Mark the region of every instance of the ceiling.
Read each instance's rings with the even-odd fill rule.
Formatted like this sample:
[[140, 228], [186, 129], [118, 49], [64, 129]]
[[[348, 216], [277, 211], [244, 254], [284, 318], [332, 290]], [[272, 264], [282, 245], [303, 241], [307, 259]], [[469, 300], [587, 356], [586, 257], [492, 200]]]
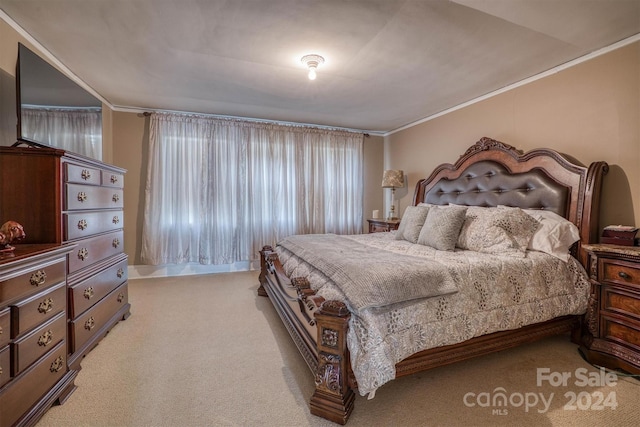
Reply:
[[[520, 81], [640, 33], [640, 0], [220, 0], [0, 0], [0, 9], [115, 109], [170, 110], [314, 124], [386, 133]], [[325, 58], [314, 81], [309, 80], [300, 59], [304, 54], [319, 54]]]

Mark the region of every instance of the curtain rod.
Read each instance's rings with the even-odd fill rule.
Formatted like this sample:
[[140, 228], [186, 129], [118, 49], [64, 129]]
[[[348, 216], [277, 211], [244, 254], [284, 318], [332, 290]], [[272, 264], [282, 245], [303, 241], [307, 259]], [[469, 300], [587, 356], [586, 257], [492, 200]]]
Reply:
[[[365, 132], [357, 132], [353, 130], [350, 130], [338, 128], [333, 128], [336, 130], [344, 130], [350, 132], [362, 133], [364, 137], [370, 137], [370, 134]], [[141, 114], [145, 117], [147, 117], [151, 116], [152, 112], [146, 111], [145, 111]], [[235, 119], [242, 120], [247, 118], [237, 117], [232, 118]], [[313, 127], [319, 125], [309, 125], [307, 126]], [[192, 113], [197, 115], [201, 113], [199, 113]], [[266, 122], [271, 122], [270, 120], [266, 120]], [[200, 114], [206, 116], [208, 115], [206, 114]], [[302, 124], [297, 124], [295, 125], [299, 125], [303, 126]], [[190, 114], [188, 113], [181, 113], [184, 114]], [[210, 115], [214, 117], [216, 116], [214, 115]], [[251, 121], [255, 121], [253, 120], [248, 120]], [[279, 123], [281, 122], [277, 122], [275, 123]], [[321, 125], [320, 128], [322, 127]], [[329, 128], [331, 127], [326, 127]]]

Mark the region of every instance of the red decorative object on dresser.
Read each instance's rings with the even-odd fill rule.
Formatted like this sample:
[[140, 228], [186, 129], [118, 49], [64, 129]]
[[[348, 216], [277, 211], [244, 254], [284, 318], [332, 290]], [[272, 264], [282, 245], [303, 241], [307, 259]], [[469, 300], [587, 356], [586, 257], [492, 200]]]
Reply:
[[117, 323], [130, 315], [127, 288], [127, 256], [123, 251], [123, 195], [125, 170], [99, 161], [58, 149], [46, 147], [0, 147], [0, 167], [2, 174], [0, 185], [0, 218], [10, 218], [23, 225], [26, 235], [23, 241], [27, 245], [40, 244], [57, 245], [69, 253], [64, 257], [62, 287], [58, 290], [64, 294], [64, 327], [66, 331], [64, 342], [64, 356], [65, 370], [78, 371], [82, 359], [108, 332]]

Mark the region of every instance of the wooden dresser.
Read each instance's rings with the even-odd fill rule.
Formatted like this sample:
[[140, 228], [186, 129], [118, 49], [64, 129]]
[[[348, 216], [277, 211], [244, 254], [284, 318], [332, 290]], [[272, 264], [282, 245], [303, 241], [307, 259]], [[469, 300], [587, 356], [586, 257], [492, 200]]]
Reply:
[[3, 178], [1, 183], [0, 218], [14, 220], [23, 225], [26, 235], [25, 243], [74, 243], [76, 248], [68, 255], [67, 270], [68, 316], [68, 364], [73, 369], [79, 369], [79, 362], [117, 322], [128, 317], [130, 308], [127, 292], [127, 257], [123, 252], [123, 195], [125, 170], [98, 161], [57, 149], [45, 148], [0, 147], [0, 166]]
[[583, 333], [581, 351], [591, 363], [640, 375], [640, 247], [599, 244], [597, 245], [582, 245], [589, 255], [588, 270], [592, 287], [586, 319], [586, 329]]
[[63, 402], [75, 388], [73, 383], [78, 371], [68, 368], [67, 311], [67, 287], [66, 283], [67, 255], [74, 246], [53, 244], [39, 245], [19, 244], [13, 253], [0, 253], [0, 427], [33, 425], [55, 401]]

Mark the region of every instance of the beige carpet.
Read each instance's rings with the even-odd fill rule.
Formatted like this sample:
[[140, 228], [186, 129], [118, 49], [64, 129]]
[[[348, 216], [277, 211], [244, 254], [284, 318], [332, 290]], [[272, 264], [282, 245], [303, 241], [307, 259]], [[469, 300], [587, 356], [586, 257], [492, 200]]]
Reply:
[[[267, 298], [257, 297], [257, 271], [203, 276], [135, 280], [130, 282], [131, 317], [117, 326], [82, 362], [82, 369], [76, 381], [78, 388], [64, 405], [52, 407], [37, 426], [336, 426], [309, 414], [308, 401], [313, 391], [313, 378]], [[579, 385], [579, 367], [598, 372], [581, 359], [574, 344], [563, 336], [396, 380], [380, 388], [372, 401], [358, 395], [349, 426], [457, 426], [492, 425], [549, 426], [635, 426], [640, 418], [640, 381], [619, 377], [616, 385]], [[546, 380], [542, 387], [536, 384], [536, 368], [548, 368], [552, 375], [570, 374], [566, 386], [551, 387]], [[509, 399], [506, 406], [494, 406], [492, 400], [502, 390]], [[534, 403], [533, 395], [538, 396], [538, 404], [525, 411], [522, 398]], [[571, 392], [580, 398], [573, 410], [566, 408], [571, 396]], [[599, 395], [610, 398], [598, 409]], [[547, 410], [540, 399], [540, 394], [550, 403]], [[611, 406], [614, 397], [617, 404], [615, 411]]]

